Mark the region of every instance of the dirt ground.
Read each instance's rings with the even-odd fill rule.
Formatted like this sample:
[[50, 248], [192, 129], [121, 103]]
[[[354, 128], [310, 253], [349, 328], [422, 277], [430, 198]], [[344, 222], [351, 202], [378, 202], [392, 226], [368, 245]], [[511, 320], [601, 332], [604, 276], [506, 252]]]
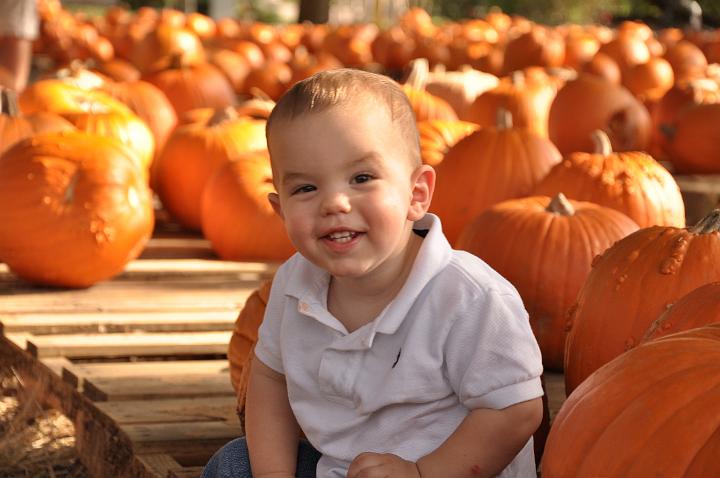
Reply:
[[0, 478], [18, 478], [22, 477], [43, 478], [85, 478], [90, 476], [78, 458], [75, 449], [74, 426], [66, 417], [56, 410], [45, 409], [31, 396], [21, 402], [17, 398], [23, 395], [23, 385], [9, 365], [0, 361]]

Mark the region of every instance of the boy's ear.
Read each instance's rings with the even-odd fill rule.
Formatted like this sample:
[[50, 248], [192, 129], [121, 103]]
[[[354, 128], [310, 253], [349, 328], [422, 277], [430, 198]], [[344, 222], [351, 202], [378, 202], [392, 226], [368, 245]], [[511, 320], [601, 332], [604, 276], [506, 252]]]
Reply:
[[430, 166], [424, 164], [417, 168], [413, 174], [411, 180], [412, 194], [410, 206], [408, 214], [408, 220], [412, 221], [416, 221], [422, 218], [428, 210], [430, 205], [435, 186], [436, 174], [434, 169]]
[[284, 218], [278, 194], [274, 192], [272, 192], [268, 194], [268, 200], [273, 208], [275, 212], [280, 218], [284, 220]]

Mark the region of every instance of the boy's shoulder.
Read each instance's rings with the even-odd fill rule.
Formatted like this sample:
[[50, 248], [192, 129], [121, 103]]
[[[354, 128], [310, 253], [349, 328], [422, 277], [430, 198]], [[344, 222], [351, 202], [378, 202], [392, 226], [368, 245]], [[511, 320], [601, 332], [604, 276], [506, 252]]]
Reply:
[[438, 274], [433, 281], [433, 286], [442, 289], [446, 292], [453, 290], [466, 294], [483, 295], [493, 294], [519, 296], [515, 287], [506, 279], [480, 258], [468, 252], [454, 249], [448, 264]]

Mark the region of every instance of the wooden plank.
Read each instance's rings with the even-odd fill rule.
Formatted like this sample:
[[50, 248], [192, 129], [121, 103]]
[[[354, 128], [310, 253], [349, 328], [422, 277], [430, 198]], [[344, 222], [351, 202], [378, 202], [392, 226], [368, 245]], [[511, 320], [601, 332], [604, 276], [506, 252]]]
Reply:
[[229, 364], [227, 360], [175, 360], [171, 361], [112, 362], [106, 363], [74, 363], [68, 373], [73, 373], [78, 381], [87, 378], [139, 377], [171, 376], [193, 374], [215, 375], [220, 374], [226, 375], [229, 371]]
[[209, 421], [203, 422], [156, 424], [140, 424], [122, 425], [121, 429], [130, 439], [136, 453], [156, 453], [171, 452], [176, 457], [182, 454], [191, 453], [198, 455], [206, 455], [208, 459], [216, 451], [227, 442], [242, 435], [239, 426], [223, 421]]
[[231, 384], [229, 373], [224, 374], [198, 374], [169, 376], [165, 377], [161, 375], [142, 377], [103, 377], [85, 378], [83, 382], [83, 392], [86, 396], [95, 401], [150, 400], [175, 397], [180, 398], [199, 397], [236, 396]]
[[95, 406], [121, 425], [159, 423], [175, 423], [213, 421], [226, 421], [239, 428], [239, 421], [236, 411], [237, 400], [235, 396], [221, 396], [215, 397], [178, 398], [158, 400], [138, 400], [97, 402]]
[[34, 336], [28, 340], [27, 349], [34, 356], [40, 358], [58, 356], [65, 356], [69, 358], [92, 357], [151, 356], [166, 355], [199, 355], [222, 354], [226, 353], [232, 332], [215, 332], [169, 333], [133, 333], [58, 335]]
[[720, 175], [707, 174], [701, 175], [685, 175], [675, 174], [674, 178], [679, 187], [682, 192], [698, 193], [705, 194], [720, 194]]
[[70, 368], [74, 365], [66, 358], [64, 357], [51, 357], [40, 360], [45, 365], [54, 373], [59, 377], [63, 375], [63, 369]]
[[153, 472], [159, 477], [166, 477], [171, 472], [175, 470], [182, 470], [183, 467], [171, 456], [169, 454], [161, 453], [156, 454], [146, 454], [137, 456], [137, 460], [141, 462], [144, 466]]
[[40, 295], [37, 291], [25, 291], [8, 296], [0, 297], [0, 309], [7, 313], [41, 313], [50, 310], [60, 313], [91, 312], [114, 312], [123, 311], [146, 312], [169, 311], [240, 310], [247, 298], [257, 287], [257, 283], [238, 285], [227, 284], [197, 285], [203, 287], [194, 289], [185, 286], [180, 287], [141, 285], [133, 287], [104, 287], [92, 290], [92, 292], [69, 290]]
[[187, 259], [191, 258], [206, 259], [216, 259], [217, 256], [209, 240], [200, 238], [153, 237], [148, 241], [138, 259]]
[[28, 332], [36, 335], [90, 333], [108, 333], [138, 331], [155, 332], [212, 331], [231, 330], [238, 315], [237, 309], [222, 310], [157, 312], [79, 312], [73, 313], [49, 311], [45, 313], [30, 313], [0, 314], [0, 326], [7, 332]]
[[553, 372], [545, 372], [545, 384], [548, 401], [548, 406], [550, 414], [550, 420], [552, 421], [566, 399], [564, 375], [563, 373]]
[[195, 467], [186, 467], [176, 470], [169, 470], [166, 478], [197, 478], [201, 476], [204, 466], [197, 466]]
[[12, 343], [22, 350], [27, 350], [27, 346], [28, 340], [35, 337], [31, 334], [27, 333], [18, 332], [16, 333], [5, 333], [2, 335]]

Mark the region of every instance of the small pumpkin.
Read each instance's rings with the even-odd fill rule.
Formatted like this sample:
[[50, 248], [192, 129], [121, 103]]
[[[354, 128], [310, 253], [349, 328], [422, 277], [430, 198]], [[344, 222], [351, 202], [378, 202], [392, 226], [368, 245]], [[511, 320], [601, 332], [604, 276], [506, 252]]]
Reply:
[[649, 113], [644, 105], [637, 100], [626, 88], [611, 83], [600, 77], [585, 73], [570, 81], [558, 92], [550, 108], [549, 117], [549, 137], [563, 154], [567, 154], [580, 151], [591, 152], [595, 149], [591, 135], [594, 130], [600, 129], [606, 132], [615, 151], [644, 151], [649, 143], [651, 126]]
[[195, 230], [201, 230], [201, 203], [203, 189], [208, 179], [219, 166], [248, 152], [266, 150], [265, 129], [265, 121], [239, 117], [232, 107], [216, 110], [214, 115], [205, 122], [190, 123], [177, 127], [170, 136], [157, 160], [157, 192], [164, 206], [182, 225]]
[[17, 101], [17, 97], [14, 91], [0, 87], [0, 155], [16, 143], [26, 138], [43, 132], [62, 131], [70, 130], [74, 129], [73, 125], [63, 118], [53, 113], [39, 112], [28, 115], [21, 115], [18, 109]]
[[454, 121], [432, 120], [430, 121], [424, 121], [417, 124], [419, 134], [421, 155], [423, 163], [435, 166], [441, 162], [451, 147], [470, 134], [476, 131], [480, 128], [478, 124], [462, 121]]

